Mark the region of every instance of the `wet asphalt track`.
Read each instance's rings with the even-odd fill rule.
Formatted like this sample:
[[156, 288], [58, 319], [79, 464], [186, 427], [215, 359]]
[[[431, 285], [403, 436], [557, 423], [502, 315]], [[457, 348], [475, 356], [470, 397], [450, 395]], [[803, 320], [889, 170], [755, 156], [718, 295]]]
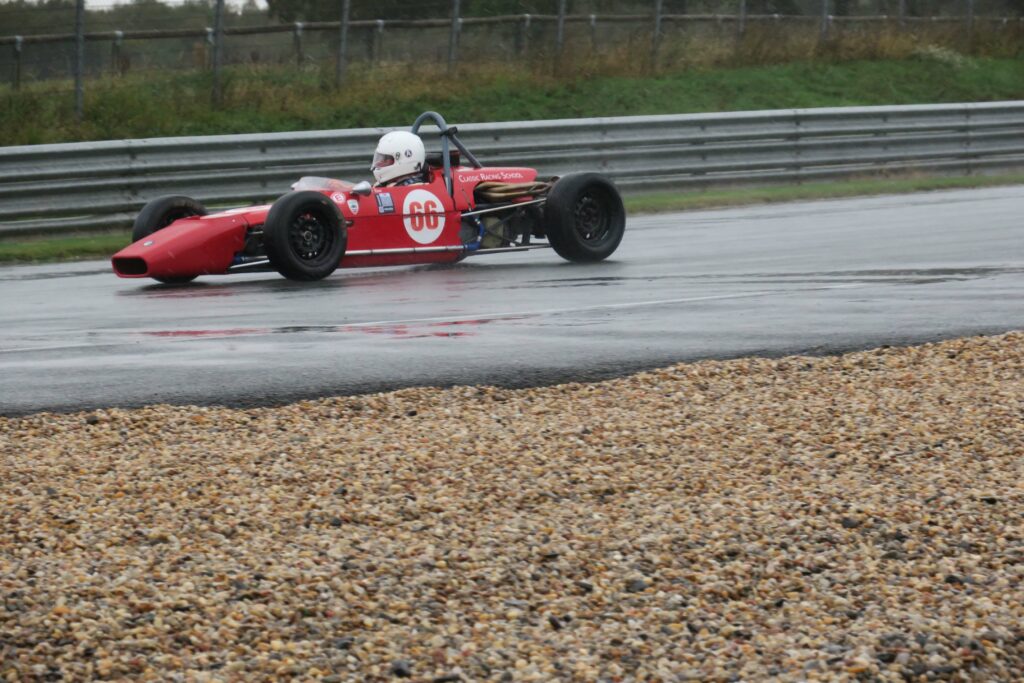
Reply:
[[522, 385], [601, 378], [678, 361], [755, 354], [824, 353], [1024, 328], [1024, 186], [875, 198], [812, 202], [631, 218], [623, 245], [610, 262], [584, 266], [567, 264], [550, 251], [475, 257], [455, 266], [341, 271], [319, 284], [294, 284], [269, 273], [201, 278], [195, 285], [173, 288], [114, 277], [105, 262], [0, 268], [0, 414], [168, 402], [252, 405], [413, 385], [491, 384]]

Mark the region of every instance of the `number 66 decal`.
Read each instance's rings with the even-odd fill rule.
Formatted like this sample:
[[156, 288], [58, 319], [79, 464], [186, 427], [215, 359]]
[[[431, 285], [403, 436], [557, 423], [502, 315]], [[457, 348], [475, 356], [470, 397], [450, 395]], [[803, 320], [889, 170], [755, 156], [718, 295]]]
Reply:
[[419, 244], [430, 244], [437, 240], [443, 230], [445, 223], [443, 204], [432, 192], [422, 189], [416, 189], [409, 192], [406, 196], [403, 203], [403, 222], [406, 230], [410, 237]]

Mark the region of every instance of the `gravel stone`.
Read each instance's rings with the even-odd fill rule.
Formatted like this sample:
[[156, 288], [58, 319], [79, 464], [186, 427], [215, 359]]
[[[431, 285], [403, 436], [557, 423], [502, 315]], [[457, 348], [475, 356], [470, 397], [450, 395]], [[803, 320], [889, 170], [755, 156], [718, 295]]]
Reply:
[[393, 676], [405, 678], [412, 676], [412, 670], [409, 662], [402, 660], [396, 660], [391, 663], [390, 670]]
[[452, 683], [459, 682], [464, 680], [460, 674], [456, 673], [452, 673], [434, 677], [432, 680], [433, 683]]
[[1020, 680], [1024, 656], [1024, 333], [1009, 334], [827, 357], [753, 358], [676, 365], [615, 380], [516, 390], [487, 387], [422, 388], [256, 409], [156, 406], [0, 419], [0, 680], [260, 681], [265, 680], [389, 681], [397, 676], [426, 681]]

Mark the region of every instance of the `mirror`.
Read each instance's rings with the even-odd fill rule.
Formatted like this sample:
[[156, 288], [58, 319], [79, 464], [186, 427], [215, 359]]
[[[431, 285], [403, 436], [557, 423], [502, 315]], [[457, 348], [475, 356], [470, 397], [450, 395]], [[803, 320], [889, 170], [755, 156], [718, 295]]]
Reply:
[[368, 181], [362, 181], [353, 186], [350, 191], [352, 194], [362, 196], [369, 196], [372, 191], [372, 187]]

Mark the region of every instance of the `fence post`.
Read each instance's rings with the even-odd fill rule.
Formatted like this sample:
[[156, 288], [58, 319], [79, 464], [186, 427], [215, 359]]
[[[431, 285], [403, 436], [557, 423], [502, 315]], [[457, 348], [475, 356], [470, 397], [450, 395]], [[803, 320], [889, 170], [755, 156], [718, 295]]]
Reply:
[[660, 43], [662, 18], [663, 0], [654, 0], [654, 22], [651, 47], [651, 68], [652, 72], [656, 72], [658, 67], [658, 54]]
[[304, 61], [304, 57], [302, 40], [303, 32], [303, 22], [295, 22], [293, 26], [293, 42], [295, 51], [296, 65], [301, 68]]
[[376, 27], [373, 34], [373, 38], [371, 60], [374, 66], [378, 65], [381, 59], [383, 34], [385, 25], [384, 21], [378, 19], [376, 22]]
[[968, 53], [973, 52], [973, 40], [975, 12], [975, 0], [966, 0], [966, 13], [967, 35]]
[[83, 0], [76, 0], [75, 33], [76, 47], [74, 65], [75, 95], [75, 117], [77, 122], [82, 123], [84, 112], [84, 74], [85, 48], [84, 25], [85, 4]]
[[212, 98], [214, 107], [220, 106], [222, 100], [221, 73], [223, 45], [223, 22], [224, 0], [216, 0], [213, 36], [213, 81]]
[[591, 45], [592, 54], [597, 52], [597, 19], [596, 15], [592, 14], [589, 17], [589, 21]]
[[206, 34], [204, 52], [204, 68], [208, 70], [212, 70], [213, 64], [213, 55], [212, 55], [214, 43], [214, 33], [212, 27], [206, 27], [205, 32]]
[[458, 48], [460, 23], [461, 23], [460, 12], [460, 0], [452, 0], [451, 21], [447, 69], [449, 75], [453, 74], [456, 68]]
[[558, 4], [556, 30], [556, 39], [554, 61], [554, 70], [556, 74], [561, 72], [563, 51], [564, 49], [564, 38], [566, 10], [567, 0], [559, 0]]
[[531, 14], [524, 14], [521, 23], [519, 24], [518, 43], [519, 41], [518, 50], [519, 55], [525, 57], [528, 51], [529, 43], [529, 32], [531, 21]]
[[742, 38], [745, 34], [747, 17], [747, 0], [739, 0], [739, 4], [737, 28], [738, 36]]
[[13, 86], [15, 90], [19, 90], [21, 83], [22, 62], [23, 36], [17, 35], [14, 39], [14, 58], [15, 62], [14, 67], [14, 73]]
[[899, 14], [899, 25], [901, 29], [905, 27], [906, 21], [906, 0], [899, 0], [898, 10]]
[[823, 42], [828, 38], [830, 18], [829, 13], [829, 0], [822, 0], [821, 5], [821, 15], [820, 38]]
[[117, 29], [114, 33], [114, 39], [111, 45], [111, 52], [112, 70], [115, 76], [122, 75], [121, 64], [121, 49], [123, 41], [123, 31]]
[[341, 15], [339, 25], [339, 42], [336, 63], [335, 82], [335, 86], [340, 88], [344, 81], [346, 72], [347, 46], [349, 22], [351, 0], [342, 0]]

